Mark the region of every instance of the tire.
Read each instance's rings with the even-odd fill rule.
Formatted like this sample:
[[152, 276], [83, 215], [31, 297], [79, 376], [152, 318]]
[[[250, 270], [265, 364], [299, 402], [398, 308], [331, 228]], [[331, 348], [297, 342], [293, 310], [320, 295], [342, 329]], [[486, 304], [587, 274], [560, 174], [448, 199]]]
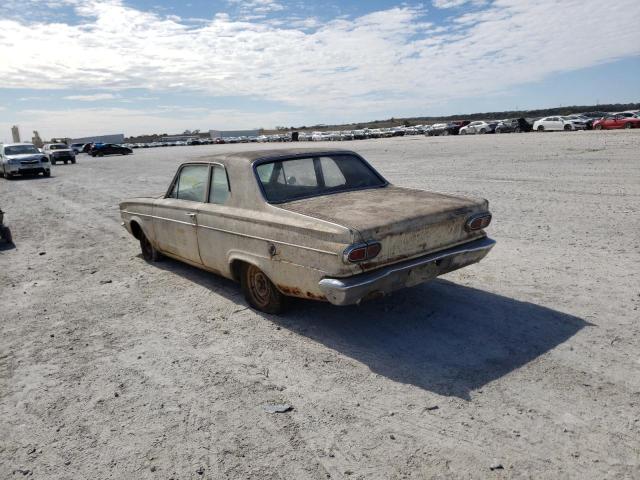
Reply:
[[142, 231], [140, 233], [140, 243], [142, 255], [145, 261], [150, 262], [156, 262], [160, 260], [161, 254], [151, 243]]
[[520, 127], [516, 127], [514, 130], [514, 133], [521, 133], [521, 131]]
[[573, 128], [569, 125], [565, 125], [564, 128], [565, 131], [571, 131], [572, 129]]
[[596, 130], [602, 130], [603, 128], [601, 124], [598, 124], [593, 127]]
[[71, 161], [72, 164], [76, 164], [76, 159], [74, 159], [72, 160]]
[[544, 127], [543, 125], [539, 125], [537, 129], [537, 131], [542, 132], [544, 131]]
[[68, 161], [66, 160], [64, 160], [64, 164], [67, 165], [68, 163]]
[[52, 176], [51, 175], [50, 171], [44, 171], [43, 174], [43, 176], [48, 178], [48, 177]]
[[449, 135], [449, 131], [448, 130], [444, 130], [442, 133], [442, 136], [447, 136]]
[[52, 165], [56, 165], [56, 161], [54, 160], [50, 160], [50, 162]]
[[465, 130], [463, 130], [459, 132], [459, 135], [466, 135], [467, 133], [467, 131]]
[[630, 129], [632, 128], [632, 124], [631, 122], [627, 122], [626, 124], [625, 122], [624, 128], [626, 129]]
[[485, 130], [484, 128], [480, 130], [479, 133], [480, 134], [486, 134], [486, 128]]
[[253, 265], [244, 264], [241, 271], [241, 287], [246, 300], [252, 308], [266, 313], [275, 314], [281, 313], [284, 309], [285, 301], [285, 296], [277, 290], [275, 286], [266, 275], [257, 267]]

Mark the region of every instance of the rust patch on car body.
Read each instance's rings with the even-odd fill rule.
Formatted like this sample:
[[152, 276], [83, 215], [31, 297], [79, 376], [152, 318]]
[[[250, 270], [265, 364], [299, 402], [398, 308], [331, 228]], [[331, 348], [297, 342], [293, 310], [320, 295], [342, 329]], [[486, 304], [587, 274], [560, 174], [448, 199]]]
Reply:
[[306, 294], [307, 298], [309, 298], [315, 300], [325, 301], [327, 300], [325, 296], [323, 295], [317, 295], [311, 292], [307, 291]]
[[303, 296], [302, 291], [297, 287], [291, 287], [284, 285], [277, 285], [277, 286], [280, 291], [286, 295], [295, 296]]

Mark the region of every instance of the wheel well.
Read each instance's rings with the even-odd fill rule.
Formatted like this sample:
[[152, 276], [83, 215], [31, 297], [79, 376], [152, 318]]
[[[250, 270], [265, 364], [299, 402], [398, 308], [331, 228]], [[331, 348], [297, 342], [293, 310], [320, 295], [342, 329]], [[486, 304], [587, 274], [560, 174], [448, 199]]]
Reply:
[[140, 226], [136, 221], [132, 221], [130, 224], [131, 230], [132, 233], [135, 238], [139, 240], [141, 239], [142, 232], [142, 228]]
[[234, 259], [231, 263], [230, 268], [232, 275], [233, 279], [238, 282], [240, 281], [241, 273], [242, 268], [246, 265], [250, 265], [246, 262], [238, 259]]

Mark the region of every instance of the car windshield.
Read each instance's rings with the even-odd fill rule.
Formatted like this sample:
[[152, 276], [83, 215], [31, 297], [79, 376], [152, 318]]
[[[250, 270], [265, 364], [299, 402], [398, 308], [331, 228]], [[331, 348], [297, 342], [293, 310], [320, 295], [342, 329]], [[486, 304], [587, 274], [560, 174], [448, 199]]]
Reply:
[[355, 155], [335, 154], [323, 156], [298, 158], [261, 163], [255, 169], [267, 201], [274, 203], [286, 202], [306, 197], [324, 195], [345, 191], [386, 186], [384, 179], [361, 159]]
[[62, 150], [70, 148], [65, 144], [52, 144], [54, 145], [50, 145], [49, 148], [51, 150]]
[[5, 155], [12, 155], [31, 154], [35, 154], [40, 153], [35, 146], [31, 145], [17, 145], [15, 146], [9, 146], [5, 147], [4, 151]]

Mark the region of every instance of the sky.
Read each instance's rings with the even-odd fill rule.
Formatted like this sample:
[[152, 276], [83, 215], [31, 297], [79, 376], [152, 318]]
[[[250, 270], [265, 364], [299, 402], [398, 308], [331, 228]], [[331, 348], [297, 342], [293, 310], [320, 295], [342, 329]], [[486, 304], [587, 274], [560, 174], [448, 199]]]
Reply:
[[335, 1], [283, 0], [4, 0], [0, 22], [0, 141], [9, 141], [11, 125], [18, 125], [24, 139], [37, 129], [43, 138], [108, 134], [180, 133], [187, 129], [223, 130], [356, 122], [397, 117], [444, 115], [582, 104], [640, 102], [640, 0], [426, 0], [421, 2], [382, 0]]

